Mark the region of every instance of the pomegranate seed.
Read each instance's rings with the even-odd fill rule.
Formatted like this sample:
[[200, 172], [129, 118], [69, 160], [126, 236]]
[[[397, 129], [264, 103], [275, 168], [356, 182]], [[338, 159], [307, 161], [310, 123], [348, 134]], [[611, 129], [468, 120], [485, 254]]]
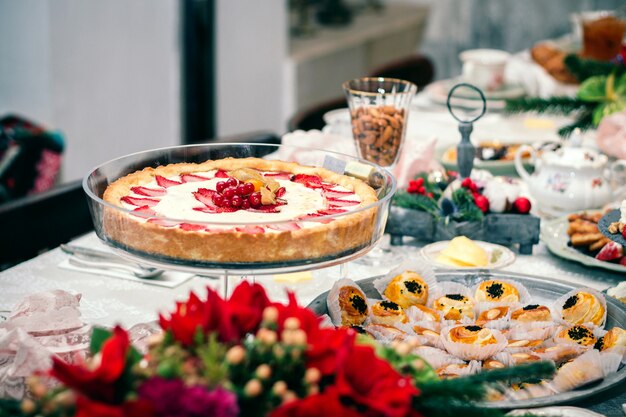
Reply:
[[236, 194], [236, 189], [232, 187], [231, 187], [224, 189], [222, 193], [225, 198], [232, 199]]
[[254, 184], [250, 183], [246, 183], [242, 185], [245, 187], [245, 195], [247, 195], [252, 194], [255, 190]]
[[218, 181], [216, 185], [216, 190], [218, 193], [222, 193], [227, 186], [226, 181]]
[[237, 208], [242, 206], [243, 201], [241, 197], [237, 195], [236, 194], [233, 198], [232, 196], [231, 203], [230, 201], [232, 207]]
[[238, 196], [242, 196], [247, 194], [245, 184], [241, 184], [236, 187], [236, 193]]
[[228, 179], [226, 182], [227, 186], [230, 187], [236, 187], [238, 184], [238, 180], [235, 178], [231, 178], [233, 177], [229, 178]]
[[252, 194], [251, 194], [249, 198], [249, 200], [251, 207], [256, 208], [260, 206], [261, 204], [261, 197], [260, 193], [256, 192]]
[[246, 210], [250, 208], [251, 208], [251, 206], [249, 201], [250, 200], [244, 199], [241, 206], [242, 209]]
[[212, 196], [212, 200], [216, 206], [221, 207], [223, 203], [224, 199], [224, 198], [221, 194], [217, 194], [217, 193]]

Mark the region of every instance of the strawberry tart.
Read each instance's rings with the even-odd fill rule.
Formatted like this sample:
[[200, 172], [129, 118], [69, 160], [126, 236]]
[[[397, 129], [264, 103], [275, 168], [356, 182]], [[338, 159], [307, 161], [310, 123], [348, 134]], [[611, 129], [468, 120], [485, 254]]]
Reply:
[[270, 263], [314, 259], [351, 253], [368, 245], [373, 237], [377, 212], [375, 191], [363, 181], [321, 168], [306, 167], [293, 163], [252, 158], [227, 158], [198, 164], [181, 163], [144, 169], [122, 177], [108, 186], [103, 197], [108, 204], [126, 209], [105, 208], [103, 230], [107, 238], [123, 248], [173, 260], [185, 260], [209, 263]]

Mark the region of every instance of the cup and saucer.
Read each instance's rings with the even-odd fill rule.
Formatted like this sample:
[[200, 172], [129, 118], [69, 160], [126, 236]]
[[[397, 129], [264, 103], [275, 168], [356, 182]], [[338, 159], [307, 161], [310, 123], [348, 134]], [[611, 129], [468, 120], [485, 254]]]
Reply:
[[[523, 97], [526, 93], [522, 86], [505, 82], [505, 68], [512, 55], [505, 51], [493, 49], [474, 49], [461, 52], [459, 58], [463, 64], [461, 77], [437, 81], [426, 87], [426, 92], [432, 101], [438, 104], [445, 104], [450, 90], [457, 84], [463, 82], [471, 84], [481, 89], [488, 101], [488, 108], [500, 110], [505, 108], [505, 100]], [[457, 104], [469, 107], [474, 107], [482, 104], [478, 94], [463, 96], [455, 93]], [[458, 91], [462, 95], [462, 90]]]

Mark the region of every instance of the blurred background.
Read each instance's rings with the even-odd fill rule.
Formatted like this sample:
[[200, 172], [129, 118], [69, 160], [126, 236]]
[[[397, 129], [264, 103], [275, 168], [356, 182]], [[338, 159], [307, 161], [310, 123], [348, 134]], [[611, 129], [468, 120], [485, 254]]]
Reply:
[[530, 48], [537, 41], [556, 38], [572, 32], [571, 13], [587, 10], [614, 9], [624, 4], [620, 0], [434, 0], [430, 1], [354, 0], [131, 0], [0, 0], [0, 116], [17, 115], [62, 135], [64, 146], [56, 183], [79, 179], [95, 166], [116, 157], [141, 150], [228, 137], [262, 131], [280, 135], [288, 131], [288, 122], [297, 112], [319, 102], [341, 96], [341, 81], [370, 73], [375, 67], [417, 52], [429, 58], [434, 66], [434, 79], [450, 78], [460, 73], [459, 52], [471, 48], [499, 48], [513, 53]]

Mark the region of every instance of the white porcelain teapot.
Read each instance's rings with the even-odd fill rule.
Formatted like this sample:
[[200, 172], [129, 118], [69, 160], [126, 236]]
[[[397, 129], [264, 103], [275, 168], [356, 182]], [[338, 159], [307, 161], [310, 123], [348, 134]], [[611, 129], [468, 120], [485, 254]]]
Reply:
[[[626, 161], [620, 160], [610, 163], [607, 156], [595, 150], [574, 145], [570, 146], [564, 146], [556, 150], [543, 150], [539, 156], [536, 150], [530, 146], [524, 145], [517, 150], [515, 157], [515, 166], [518, 173], [527, 184], [530, 192], [542, 212], [553, 215], [560, 215], [580, 210], [599, 208], [606, 204], [619, 198], [624, 193], [624, 174], [626, 170]], [[524, 167], [522, 161], [522, 156], [529, 153], [532, 157], [535, 169], [533, 174], [529, 174]]]

